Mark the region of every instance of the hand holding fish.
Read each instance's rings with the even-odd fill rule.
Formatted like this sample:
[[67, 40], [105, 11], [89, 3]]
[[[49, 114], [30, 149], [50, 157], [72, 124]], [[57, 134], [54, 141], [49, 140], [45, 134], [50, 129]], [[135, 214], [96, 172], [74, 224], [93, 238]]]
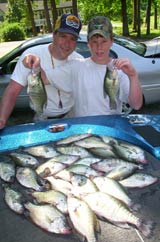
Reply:
[[137, 73], [135, 69], [129, 59], [125, 58], [121, 58], [119, 59], [115, 59], [113, 63], [115, 68], [116, 67], [118, 69], [120, 69], [126, 74], [130, 77], [138, 76], [137, 75]]
[[131, 107], [136, 110], [140, 109], [143, 103], [143, 97], [140, 83], [139, 79], [138, 74], [136, 71], [136, 70], [132, 64], [129, 59], [125, 58], [120, 58], [122, 59], [115, 59], [113, 63], [115, 68], [120, 69], [127, 75], [130, 81], [130, 91], [128, 99], [128, 102]]
[[23, 63], [26, 68], [35, 69], [35, 68], [39, 68], [40, 66], [40, 58], [36, 55], [32, 54], [29, 54], [25, 55], [25, 56], [23, 60]]

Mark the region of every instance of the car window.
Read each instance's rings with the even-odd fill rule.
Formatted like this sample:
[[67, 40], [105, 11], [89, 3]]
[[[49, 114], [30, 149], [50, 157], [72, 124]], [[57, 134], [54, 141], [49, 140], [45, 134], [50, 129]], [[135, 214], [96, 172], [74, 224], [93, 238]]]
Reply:
[[90, 56], [90, 54], [91, 56], [90, 51], [86, 43], [87, 42], [77, 42], [77, 44], [76, 51], [80, 54], [86, 58]]
[[117, 34], [114, 38], [114, 41], [115, 43], [120, 45], [138, 54], [142, 56], [144, 56], [144, 55], [146, 51], [146, 47], [145, 45], [141, 43], [128, 38], [121, 36], [117, 36]]

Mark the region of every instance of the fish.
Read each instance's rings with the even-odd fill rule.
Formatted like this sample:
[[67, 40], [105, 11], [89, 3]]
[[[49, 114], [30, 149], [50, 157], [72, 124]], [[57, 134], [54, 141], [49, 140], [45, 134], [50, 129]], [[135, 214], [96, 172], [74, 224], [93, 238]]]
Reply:
[[[96, 236], [97, 238], [97, 233], [100, 233], [101, 231], [100, 224], [96, 216], [87, 203], [80, 199], [73, 196], [68, 196], [68, 197], [67, 201], [68, 205], [69, 216], [72, 223], [74, 227], [79, 233], [80, 234], [84, 236], [88, 242], [95, 242], [97, 241]], [[83, 241], [85, 240], [84, 238]]]
[[71, 155], [59, 154], [59, 155], [54, 157], [54, 159], [56, 162], [60, 162], [64, 164], [66, 164], [66, 166], [68, 166], [76, 162], [79, 158], [79, 156], [75, 155]]
[[52, 158], [47, 161], [39, 165], [36, 169], [37, 170], [35, 170], [38, 175], [43, 178], [49, 176], [53, 175], [62, 170], [65, 168], [66, 168], [67, 165], [56, 161], [54, 160], [56, 159]]
[[80, 134], [76, 135], [78, 134], [72, 135], [70, 135], [70, 136], [57, 141], [56, 144], [57, 145], [67, 145], [80, 140], [85, 138], [88, 137], [89, 137], [93, 134], [87, 133], [83, 133], [85, 134]]
[[153, 221], [149, 220], [143, 219], [137, 216], [127, 207], [125, 203], [124, 203], [118, 199], [108, 194], [98, 191], [99, 192], [91, 193], [86, 195], [82, 198], [90, 207], [96, 214], [97, 216], [105, 219], [114, 224], [119, 226], [123, 226], [126, 224], [131, 225], [137, 228], [145, 237], [149, 237], [151, 236], [154, 224]]
[[28, 167], [18, 167], [16, 173], [16, 177], [18, 182], [23, 186], [27, 188], [29, 188], [37, 191], [41, 191], [45, 188], [41, 185], [39, 185], [38, 181], [38, 177], [35, 171]]
[[45, 87], [41, 78], [41, 72], [35, 72], [33, 69], [29, 75], [28, 75], [27, 79], [28, 81], [27, 92], [29, 96], [31, 103], [32, 107], [36, 114], [34, 120], [35, 121], [43, 120], [46, 118], [44, 114], [43, 113], [43, 109], [47, 104], [47, 95]]
[[69, 181], [66, 181], [60, 178], [56, 178], [53, 176], [50, 176], [43, 178], [48, 181], [50, 183], [51, 187], [51, 189], [53, 189], [60, 192], [65, 193], [63, 194], [68, 195], [71, 191], [73, 186], [72, 185]]
[[113, 68], [112, 70], [107, 67], [106, 70], [106, 71], [104, 79], [104, 98], [107, 94], [109, 98], [109, 103], [110, 109], [115, 109], [117, 108], [116, 97], [118, 93], [119, 89], [119, 85], [118, 72], [116, 68]]
[[117, 181], [111, 178], [105, 177], [97, 177], [93, 178], [93, 181], [96, 185], [100, 192], [106, 193], [116, 198], [117, 198], [125, 203], [128, 207], [138, 209], [138, 205], [135, 205], [131, 198], [128, 196], [127, 192], [121, 184]]
[[56, 206], [62, 213], [68, 214], [68, 212], [67, 197], [64, 193], [54, 190], [50, 190], [46, 191], [40, 191], [42, 192], [36, 191], [32, 192], [31, 194], [36, 200], [39, 204], [43, 204], [45, 203]]
[[11, 183], [13, 183], [15, 178], [15, 164], [12, 162], [5, 162], [1, 161], [0, 164], [0, 177], [3, 181]]
[[88, 149], [93, 148], [99, 148], [110, 149], [110, 146], [104, 142], [102, 140], [100, 137], [90, 136], [92, 137], [88, 137], [78, 141], [74, 142], [75, 145]]
[[24, 151], [34, 156], [38, 157], [47, 158], [51, 158], [60, 154], [55, 150], [55, 148], [48, 144], [44, 145], [46, 144], [42, 145], [41, 145], [29, 147], [24, 148]]
[[141, 188], [146, 187], [155, 183], [158, 181], [158, 177], [153, 176], [149, 174], [141, 173], [140, 172], [138, 173], [139, 172], [135, 173], [128, 177], [120, 181], [119, 181], [124, 187], [133, 188]]
[[117, 156], [114, 151], [112, 146], [108, 146], [107, 150], [106, 148], [92, 148], [88, 149], [91, 154], [101, 158], [116, 157], [117, 157]]
[[56, 178], [60, 178], [66, 181], [69, 181], [70, 182], [73, 176], [77, 174], [78, 175], [83, 175], [89, 178], [90, 176], [93, 177], [100, 175], [104, 175], [104, 173], [100, 172], [97, 171], [91, 168], [90, 166], [82, 164], [73, 164], [73, 165], [59, 172], [54, 175]]
[[56, 150], [61, 153], [64, 154], [72, 155], [76, 155], [80, 157], [81, 158], [92, 156], [90, 152], [88, 152], [85, 148], [74, 145], [72, 146], [63, 146], [65, 147], [61, 146], [57, 147]]
[[16, 152], [12, 152], [8, 155], [10, 155], [15, 163], [20, 166], [30, 167], [34, 167], [33, 168], [38, 166], [39, 165], [39, 161], [34, 157], [28, 154], [25, 154]]
[[123, 164], [125, 165], [122, 164], [122, 165], [116, 167], [108, 173], [105, 175], [108, 177], [118, 181], [125, 179], [127, 177], [128, 177], [133, 174], [136, 170], [141, 169], [139, 170], [143, 169], [143, 166], [134, 166], [130, 165], [132, 166], [127, 165]]
[[104, 142], [111, 145], [113, 144], [117, 144], [120, 142], [118, 140], [112, 137], [104, 135], [99, 135]]
[[102, 159], [101, 158], [93, 157], [83, 157], [85, 158], [81, 158], [77, 160], [74, 164], [80, 164], [89, 166], [94, 163], [97, 162], [98, 162]]
[[92, 165], [91, 163], [91, 167], [96, 170], [99, 171], [107, 173], [111, 172], [114, 169], [122, 166], [126, 168], [124, 169], [129, 169], [133, 168], [137, 169], [141, 169], [143, 168], [141, 164], [137, 164], [129, 162], [125, 160], [117, 158], [105, 158], [107, 159], [102, 159], [101, 161], [93, 163]]
[[98, 189], [98, 188], [96, 184], [89, 178], [83, 175], [76, 174], [72, 174], [72, 176], [70, 180], [70, 181], [73, 186], [72, 191], [71, 189], [71, 193], [75, 195], [77, 197], [82, 198], [80, 197], [89, 193], [93, 193], [99, 190]]
[[33, 223], [37, 224], [36, 225], [49, 232], [59, 234], [69, 234], [72, 232], [72, 228], [69, 225], [66, 216], [55, 207], [48, 204], [38, 205], [31, 203], [32, 202], [28, 202], [24, 204], [25, 207], [29, 213], [29, 216]]
[[11, 188], [10, 186], [5, 185], [3, 186], [4, 190], [4, 198], [6, 203], [9, 207], [10, 209], [18, 214], [23, 214], [24, 210], [24, 206], [23, 205], [24, 199], [22, 193], [20, 193], [16, 188], [16, 190]]
[[118, 144], [113, 144], [114, 149], [116, 154], [121, 158], [131, 162], [146, 164], [150, 163], [149, 162], [146, 158], [144, 150], [138, 146], [128, 143], [122, 142], [121, 142]]
[[85, 175], [87, 177], [93, 176], [91, 177], [99, 176], [103, 176], [104, 174], [105, 173], [101, 171], [97, 171], [93, 169], [93, 168], [86, 165], [76, 164], [78, 165], [74, 164], [73, 165], [67, 168], [67, 170], [73, 173], [75, 173], [81, 175]]

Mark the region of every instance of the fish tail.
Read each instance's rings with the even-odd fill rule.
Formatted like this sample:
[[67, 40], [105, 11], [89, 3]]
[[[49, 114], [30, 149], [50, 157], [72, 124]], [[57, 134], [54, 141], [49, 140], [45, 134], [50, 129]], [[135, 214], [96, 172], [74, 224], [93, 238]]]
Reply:
[[110, 100], [109, 103], [110, 101], [109, 107], [110, 105], [110, 109], [116, 109], [117, 108], [117, 104], [115, 100], [111, 100], [110, 98]]
[[132, 203], [130, 207], [131, 207], [131, 209], [135, 211], [139, 211], [141, 209], [141, 205], [137, 203]]
[[152, 236], [153, 231], [155, 224], [153, 221], [148, 221], [142, 220], [144, 221], [141, 221], [140, 225], [138, 227], [139, 231], [141, 231], [144, 236], [148, 238]]

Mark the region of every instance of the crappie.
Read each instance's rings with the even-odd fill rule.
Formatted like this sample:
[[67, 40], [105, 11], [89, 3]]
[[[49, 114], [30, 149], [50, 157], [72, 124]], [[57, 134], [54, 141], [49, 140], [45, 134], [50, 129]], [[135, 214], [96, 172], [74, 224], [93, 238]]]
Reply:
[[117, 157], [115, 153], [114, 154], [113, 146], [112, 148], [109, 144], [108, 147], [109, 148], [91, 148], [90, 147], [89, 152], [96, 156], [103, 158], [113, 157]]
[[56, 159], [52, 158], [47, 161], [38, 166], [36, 170], [36, 173], [42, 177], [42, 178], [53, 175], [62, 170], [65, 168], [66, 168], [67, 165], [56, 161], [54, 160]]
[[80, 140], [84, 138], [89, 137], [92, 135], [88, 133], [84, 133], [86, 134], [82, 134], [76, 135], [78, 134], [72, 135], [70, 136], [62, 139], [56, 142], [56, 145], [66, 145]]
[[47, 231], [52, 233], [63, 234], [69, 234], [72, 232], [72, 228], [69, 226], [66, 218], [64, 214], [59, 211], [56, 207], [49, 205], [36, 205], [32, 203], [29, 202], [24, 205], [25, 207], [29, 212], [29, 216], [34, 223], [38, 226]]
[[88, 152], [85, 148], [74, 145], [72, 146], [63, 146], [65, 147], [61, 146], [58, 146], [56, 149], [57, 151], [63, 154], [72, 155], [76, 155], [80, 157], [80, 158], [89, 157], [87, 156], [92, 156], [91, 153]]
[[8, 186], [5, 186], [4, 184], [4, 198], [7, 205], [8, 205], [10, 209], [19, 214], [22, 214], [24, 211], [23, 201], [23, 197], [21, 193], [18, 191], [13, 189]]
[[24, 148], [24, 151], [28, 153], [37, 157], [50, 158], [54, 157], [55, 156], [59, 155], [59, 153], [54, 149], [55, 148], [51, 146], [46, 144], [46, 145], [33, 146], [33, 147]]
[[73, 165], [66, 169], [69, 171], [77, 174], [87, 176], [85, 177], [90, 177], [103, 176], [104, 174], [103, 172], [94, 170], [94, 169], [86, 165], [77, 164], [73, 164]]
[[39, 162], [36, 158], [28, 154], [26, 154], [15, 152], [11, 152], [10, 155], [15, 163], [20, 166], [29, 167], [34, 167], [38, 166]]
[[141, 165], [129, 162], [122, 159], [116, 158], [106, 158], [108, 159], [104, 159], [98, 162], [96, 162], [92, 164], [91, 163], [91, 167], [95, 169], [96, 170], [108, 173], [114, 169], [118, 167], [122, 167], [122, 166], [126, 169], [132, 169], [130, 168], [134, 169], [132, 168], [138, 169], [138, 168], [142, 169], [142, 166]]
[[27, 188], [30, 188], [37, 191], [41, 191], [43, 190], [43, 186], [39, 185], [36, 172], [30, 168], [28, 167], [18, 167], [16, 173], [16, 177], [18, 182], [23, 186]]
[[91, 180], [85, 176], [83, 175], [73, 174], [70, 181], [71, 182], [73, 186], [72, 193], [77, 197], [81, 198], [82, 195], [87, 195], [85, 194], [92, 193], [98, 191], [98, 189], [95, 183]]
[[153, 226], [154, 225], [152, 221], [146, 221], [140, 218], [133, 214], [123, 202], [116, 198], [105, 193], [100, 192], [96, 192], [94, 193], [90, 193], [83, 197], [83, 200], [88, 203], [88, 204], [91, 208], [97, 215], [106, 219], [112, 223], [119, 225], [124, 224], [122, 225], [128, 224], [132, 225], [138, 229], [144, 236], [148, 237], [150, 236], [152, 232]]
[[41, 204], [45, 203], [50, 204], [55, 206], [63, 213], [68, 213], [67, 199], [66, 195], [58, 191], [52, 190], [47, 190], [49, 191], [40, 192], [36, 191], [32, 192], [31, 196], [32, 195], [35, 198], [37, 202]]
[[11, 184], [14, 180], [15, 176], [15, 164], [12, 162], [4, 162], [6, 161], [2, 162], [1, 160], [0, 165], [0, 177], [3, 181], [7, 182], [11, 182]]
[[69, 216], [73, 224], [75, 229], [86, 238], [88, 242], [96, 242], [96, 233], [99, 232], [100, 232], [100, 225], [98, 220], [96, 216], [89, 206], [83, 201], [77, 198], [72, 196], [68, 196], [67, 203], [68, 201], [68, 206]]
[[90, 137], [88, 137], [84, 139], [77, 141], [74, 143], [76, 145], [87, 149], [94, 148], [99, 148], [110, 149], [110, 146], [104, 142], [103, 142], [101, 138], [92, 136]]
[[96, 177], [92, 179], [94, 180], [93, 181], [101, 192], [103, 192], [115, 197], [122, 201], [130, 207], [132, 208], [134, 204], [130, 197], [128, 195], [124, 188], [119, 182], [107, 177]]
[[112, 68], [114, 69], [112, 70], [107, 67], [106, 72], [104, 79], [104, 98], [106, 94], [108, 95], [109, 99], [109, 105], [111, 109], [116, 109], [117, 107], [116, 101], [116, 97], [118, 93], [119, 89], [119, 84], [118, 73], [116, 68]]
[[50, 177], [46, 177], [45, 180], [46, 180], [50, 183], [51, 187], [51, 189], [53, 189], [60, 192], [65, 193], [63, 194], [67, 195], [71, 192], [72, 188], [73, 187], [71, 183], [62, 179], [56, 178], [52, 176], [48, 176]]
[[41, 72], [34, 72], [32, 71], [28, 76], [28, 83], [27, 92], [29, 96], [31, 103], [32, 106], [34, 111], [35, 111], [36, 115], [35, 121], [42, 120], [43, 120], [45, 116], [43, 114], [43, 109], [44, 107], [47, 103], [47, 96], [45, 88], [43, 82], [41, 78]]
[[90, 166], [92, 164], [101, 160], [101, 158], [91, 157], [83, 157], [85, 158], [81, 158], [77, 160], [74, 164], [80, 164]]
[[124, 187], [133, 188], [137, 187], [138, 188], [142, 188], [150, 185], [153, 184], [158, 181], [158, 178], [154, 176], [148, 174], [142, 173], [135, 173], [125, 179], [120, 181], [120, 182]]
[[115, 148], [115, 153], [120, 157], [123, 159], [125, 159], [131, 162], [146, 164], [149, 162], [147, 159], [146, 159], [144, 150], [137, 146], [132, 144], [121, 142], [118, 144], [113, 144], [114, 150]]
[[116, 167], [108, 173], [107, 172], [106, 176], [115, 180], [119, 181], [126, 178], [127, 177], [133, 174], [133, 172], [134, 172], [139, 169], [143, 169], [143, 166], [133, 166], [125, 165], [126, 164], [122, 165]]

